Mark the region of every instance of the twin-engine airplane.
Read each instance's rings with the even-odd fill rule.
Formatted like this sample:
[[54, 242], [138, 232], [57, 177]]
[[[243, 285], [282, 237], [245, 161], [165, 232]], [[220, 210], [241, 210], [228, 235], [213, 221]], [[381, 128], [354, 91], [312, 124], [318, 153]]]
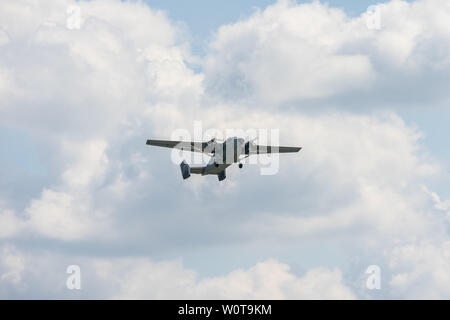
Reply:
[[220, 182], [226, 178], [226, 168], [234, 163], [239, 163], [239, 168], [243, 168], [242, 160], [254, 154], [281, 153], [291, 153], [300, 151], [301, 147], [265, 146], [258, 145], [250, 141], [246, 141], [242, 138], [230, 137], [223, 142], [219, 142], [214, 138], [207, 142], [190, 142], [162, 140], [147, 140], [146, 144], [155, 146], [171, 148], [194, 152], [201, 152], [210, 156], [211, 158], [207, 165], [202, 167], [190, 167], [184, 159], [180, 165], [182, 175], [184, 179], [189, 178], [191, 174], [212, 175], [217, 175]]

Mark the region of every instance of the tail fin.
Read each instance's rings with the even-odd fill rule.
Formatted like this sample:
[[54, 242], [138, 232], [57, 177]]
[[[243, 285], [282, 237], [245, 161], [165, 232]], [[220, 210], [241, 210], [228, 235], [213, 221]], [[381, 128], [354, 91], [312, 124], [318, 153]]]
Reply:
[[191, 174], [190, 169], [190, 167], [184, 159], [180, 164], [181, 171], [183, 178], [184, 179], [185, 179], [189, 178]]
[[218, 172], [218, 180], [221, 181], [225, 179], [226, 178], [226, 174], [224, 169], [223, 172], [222, 170], [219, 174]]

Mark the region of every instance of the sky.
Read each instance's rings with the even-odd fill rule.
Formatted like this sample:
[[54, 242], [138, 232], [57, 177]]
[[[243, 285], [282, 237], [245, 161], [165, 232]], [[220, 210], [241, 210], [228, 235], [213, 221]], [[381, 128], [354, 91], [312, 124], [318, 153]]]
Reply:
[[[225, 1], [27, 1], [1, 2], [0, 8], [0, 298], [82, 299], [159, 299], [163, 298], [224, 299], [450, 299], [450, 246], [449, 227], [450, 209], [448, 128], [450, 91], [450, 4], [447, 0], [387, 1]], [[147, 147], [146, 139], [169, 139], [180, 128], [191, 132], [198, 121], [204, 129], [254, 129], [279, 130], [280, 145], [302, 145], [301, 153], [281, 156], [276, 175], [261, 175], [258, 164], [229, 169], [223, 183], [213, 176], [195, 176], [183, 181], [169, 150]], [[367, 27], [373, 16], [367, 7], [375, 4], [380, 18], [379, 28]], [[74, 266], [78, 266], [81, 288], [67, 286]], [[375, 274], [381, 287], [367, 285]], [[366, 273], [375, 265], [380, 274]]]

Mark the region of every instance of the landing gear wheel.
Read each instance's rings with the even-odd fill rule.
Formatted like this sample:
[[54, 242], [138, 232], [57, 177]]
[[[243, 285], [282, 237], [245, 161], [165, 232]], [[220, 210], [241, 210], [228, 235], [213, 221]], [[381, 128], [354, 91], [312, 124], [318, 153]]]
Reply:
[[243, 165], [242, 163], [238, 163], [240, 164], [238, 165], [240, 169], [244, 166]]

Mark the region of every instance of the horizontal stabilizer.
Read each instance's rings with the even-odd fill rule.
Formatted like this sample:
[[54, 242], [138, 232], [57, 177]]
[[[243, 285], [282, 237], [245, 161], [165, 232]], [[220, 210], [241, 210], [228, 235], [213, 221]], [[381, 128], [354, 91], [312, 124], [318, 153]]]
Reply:
[[184, 160], [180, 163], [181, 172], [183, 177], [183, 179], [185, 179], [189, 178], [191, 174], [203, 174], [204, 172], [205, 167], [190, 167], [188, 163]]

